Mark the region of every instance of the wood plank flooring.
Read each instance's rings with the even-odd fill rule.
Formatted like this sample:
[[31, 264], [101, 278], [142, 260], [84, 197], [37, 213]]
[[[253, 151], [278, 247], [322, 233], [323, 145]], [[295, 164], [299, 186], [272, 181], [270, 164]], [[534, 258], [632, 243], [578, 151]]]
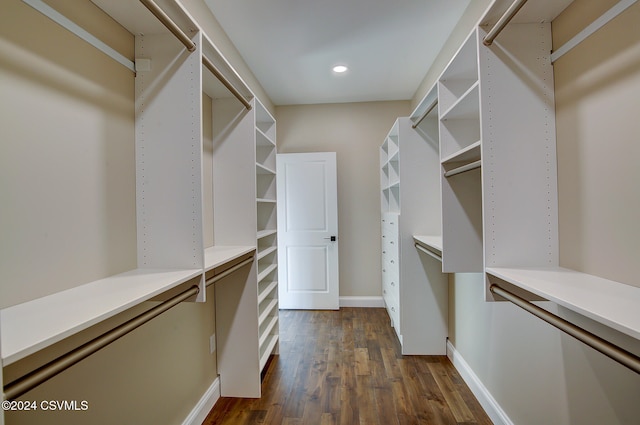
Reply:
[[261, 399], [220, 398], [202, 425], [280, 424], [285, 425], [330, 425], [487, 424], [491, 422], [446, 356], [404, 356], [400, 354], [400, 346], [383, 308], [343, 308], [337, 311], [306, 311], [284, 310], [280, 312], [280, 355], [273, 357], [264, 371]]

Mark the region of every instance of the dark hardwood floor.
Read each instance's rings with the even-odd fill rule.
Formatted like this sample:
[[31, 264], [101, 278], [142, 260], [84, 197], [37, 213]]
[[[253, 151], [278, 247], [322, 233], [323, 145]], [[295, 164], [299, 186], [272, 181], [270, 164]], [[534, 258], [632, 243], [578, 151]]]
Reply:
[[389, 323], [389, 317], [383, 308], [343, 308], [338, 311], [300, 311], [284, 310], [280, 312], [280, 355], [273, 357], [265, 369], [261, 399], [220, 398], [203, 424], [207, 425], [220, 424], [231, 425], [254, 424], [315, 425], [343, 424], [347, 425], [462, 424], [491, 424], [491, 422], [446, 356], [404, 356], [400, 354], [400, 345]]

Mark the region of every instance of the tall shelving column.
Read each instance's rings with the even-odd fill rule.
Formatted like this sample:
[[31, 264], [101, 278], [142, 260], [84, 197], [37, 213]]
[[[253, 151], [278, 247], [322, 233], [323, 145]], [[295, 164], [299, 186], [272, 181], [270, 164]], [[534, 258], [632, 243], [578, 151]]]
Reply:
[[[136, 186], [138, 261], [138, 268], [186, 268], [203, 269], [204, 263], [202, 220], [201, 143], [201, 63], [200, 59], [201, 33], [197, 32], [192, 41], [198, 46], [193, 55], [170, 33], [142, 35], [136, 35], [136, 57], [151, 59], [153, 64], [148, 71], [138, 72], [135, 79], [136, 105], [135, 139], [136, 147]], [[205, 296], [204, 279], [201, 278], [200, 300]]]
[[414, 242], [430, 253], [424, 253], [442, 261], [442, 202], [440, 177], [441, 179], [439, 122], [438, 111], [438, 90], [437, 82], [425, 96], [410, 117], [414, 131], [422, 138], [427, 147], [428, 155], [421, 159], [423, 166], [428, 169], [429, 176], [422, 182], [421, 193], [430, 206], [431, 213], [422, 217], [424, 223], [420, 233], [413, 233]]
[[478, 64], [478, 41], [475, 29], [466, 40], [438, 80], [439, 123], [441, 164], [442, 221], [442, 259], [444, 272], [483, 272], [482, 191], [480, 169], [447, 177], [443, 177], [446, 172], [477, 161], [481, 161], [481, 131], [479, 98], [480, 86]]
[[439, 234], [440, 214], [439, 203], [431, 203], [425, 192], [438, 197], [438, 151], [430, 144], [425, 142], [412, 128], [410, 118], [402, 117], [396, 121], [380, 150], [381, 164], [382, 244], [383, 298], [393, 326], [401, 343], [403, 354], [432, 355], [443, 355], [446, 349], [447, 323], [447, 278], [441, 271], [441, 263], [428, 256], [422, 256], [414, 246], [413, 234]]
[[271, 354], [277, 353], [279, 337], [278, 312], [277, 254], [276, 175], [276, 121], [256, 98], [255, 105], [255, 158], [256, 194], [256, 235], [258, 251], [257, 256], [258, 269], [257, 273], [260, 370], [264, 368]]

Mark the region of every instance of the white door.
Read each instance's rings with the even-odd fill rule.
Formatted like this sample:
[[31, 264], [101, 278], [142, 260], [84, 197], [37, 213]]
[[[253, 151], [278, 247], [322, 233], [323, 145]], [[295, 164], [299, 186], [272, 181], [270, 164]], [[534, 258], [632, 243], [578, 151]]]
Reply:
[[336, 171], [336, 152], [328, 153], [294, 153], [277, 155], [277, 183], [278, 257], [279, 309], [339, 309], [338, 250], [337, 180]]

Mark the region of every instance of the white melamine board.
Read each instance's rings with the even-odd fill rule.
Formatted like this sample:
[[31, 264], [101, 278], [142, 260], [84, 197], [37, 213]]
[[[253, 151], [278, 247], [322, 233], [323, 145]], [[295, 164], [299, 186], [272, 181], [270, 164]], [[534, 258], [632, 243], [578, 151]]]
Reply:
[[205, 249], [205, 272], [225, 264], [244, 255], [255, 251], [255, 246], [214, 246]]
[[483, 266], [482, 188], [481, 177], [481, 169], [477, 169], [447, 178], [442, 177], [442, 227], [443, 243], [442, 268], [443, 272], [483, 272]]
[[[141, 2], [128, 0], [90, 0], [120, 24], [133, 34], [144, 34], [148, 35], [157, 34], [167, 34], [168, 30]], [[194, 24], [179, 3], [173, 0], [154, 0], [159, 7], [176, 22], [179, 27], [185, 31], [196, 28]]]
[[[136, 56], [150, 58], [152, 62], [151, 71], [138, 72], [135, 80], [136, 96], [136, 188], [138, 254], [138, 266], [146, 268], [182, 268], [203, 266], [202, 181], [202, 164], [201, 113], [202, 109], [201, 68], [198, 52], [190, 55], [172, 35], [136, 36]], [[193, 39], [199, 46], [201, 38], [197, 34]]]
[[257, 239], [261, 239], [273, 235], [277, 233], [277, 230], [275, 229], [268, 229], [266, 230], [262, 230], [257, 232]]
[[[382, 277], [384, 301], [401, 344], [403, 354], [444, 354], [447, 327], [446, 320], [447, 291], [446, 276], [441, 273], [441, 264], [420, 258], [414, 246], [413, 234], [441, 234], [440, 182], [440, 158], [437, 140], [437, 121], [433, 118], [425, 118], [417, 131], [412, 128], [412, 121], [408, 118], [398, 118], [380, 151], [381, 163], [390, 156], [397, 159], [398, 167], [391, 161], [388, 168], [390, 188], [382, 193], [383, 273]], [[428, 129], [436, 132], [426, 139], [422, 137]], [[381, 183], [386, 180], [384, 166], [381, 170]], [[426, 329], [423, 323], [430, 323]]]
[[486, 270], [489, 275], [495, 276], [537, 295], [606, 325], [618, 331], [640, 340], [640, 315], [637, 310], [640, 305], [640, 288], [559, 267], [534, 269], [530, 268], [517, 269], [513, 268], [501, 268], [491, 267]]
[[278, 281], [271, 281], [269, 282], [261, 282], [258, 287], [259, 289], [259, 294], [258, 301], [259, 303], [263, 301], [263, 300], [271, 295], [277, 295], [272, 291], [277, 290]]
[[269, 316], [273, 315], [277, 308], [278, 300], [273, 298], [267, 298], [260, 304], [259, 309], [260, 314], [258, 323], [261, 324], [265, 322]]
[[[546, 267], [558, 265], [558, 225], [557, 180], [553, 72], [549, 57], [551, 46], [550, 24], [510, 24], [503, 32], [501, 38], [490, 47], [480, 46], [481, 74], [482, 152], [485, 252], [485, 266], [490, 267]], [[479, 28], [480, 39], [485, 35], [484, 30]]]
[[449, 109], [442, 111], [441, 116], [441, 120], [455, 119], [459, 120], [472, 119], [476, 119], [479, 115], [479, 83], [475, 82], [472, 86], [467, 89], [456, 101], [452, 103]]
[[276, 144], [276, 122], [272, 115], [266, 110], [259, 101], [256, 101], [256, 119], [255, 123], [258, 130], [274, 145]]
[[273, 245], [275, 246], [270, 246], [266, 248], [264, 248], [260, 247], [258, 253], [258, 259], [261, 259], [272, 253], [273, 253], [277, 250], [277, 246]]
[[278, 335], [274, 334], [269, 336], [269, 338], [264, 346], [261, 350], [260, 365], [260, 371], [264, 368], [271, 354], [274, 350], [279, 339]]
[[96, 281], [74, 288], [1, 310], [0, 319], [2, 330], [2, 362], [4, 366], [8, 365], [89, 327], [152, 298], [189, 280], [201, 275], [201, 270], [150, 270], [137, 269]]
[[270, 264], [267, 268], [259, 273], [258, 278], [258, 282], [262, 282], [269, 274], [276, 270], [277, 266], [276, 264]]
[[253, 145], [254, 113], [245, 109], [242, 104], [233, 99], [215, 99], [212, 106], [214, 139], [213, 144], [213, 187], [214, 205], [213, 210], [214, 232], [214, 245], [255, 245], [255, 224], [256, 220], [255, 199], [256, 194], [254, 149]]
[[219, 280], [215, 284], [216, 319], [217, 365], [220, 376], [222, 396], [256, 398], [260, 397], [259, 341], [258, 322], [258, 306], [256, 282], [256, 261]]
[[443, 158], [442, 161], [443, 164], [447, 163], [451, 163], [470, 162], [481, 159], [481, 141], [479, 140], [470, 145], [455, 152]]
[[260, 337], [259, 342], [261, 349], [265, 346], [265, 343], [271, 334], [273, 336], [272, 332], [275, 328], [275, 327], [278, 322], [278, 317], [279, 316], [275, 315], [270, 317], [270, 319], [264, 323], [261, 327]]
[[428, 249], [437, 253], [442, 254], [442, 236], [413, 235], [413, 238], [416, 243]]
[[[531, 23], [550, 22], [564, 10], [574, 0], [536, 0], [527, 2], [518, 12], [510, 23]], [[495, 24], [514, 1], [515, 0], [495, 0], [487, 10], [480, 22], [481, 25], [491, 25]]]

